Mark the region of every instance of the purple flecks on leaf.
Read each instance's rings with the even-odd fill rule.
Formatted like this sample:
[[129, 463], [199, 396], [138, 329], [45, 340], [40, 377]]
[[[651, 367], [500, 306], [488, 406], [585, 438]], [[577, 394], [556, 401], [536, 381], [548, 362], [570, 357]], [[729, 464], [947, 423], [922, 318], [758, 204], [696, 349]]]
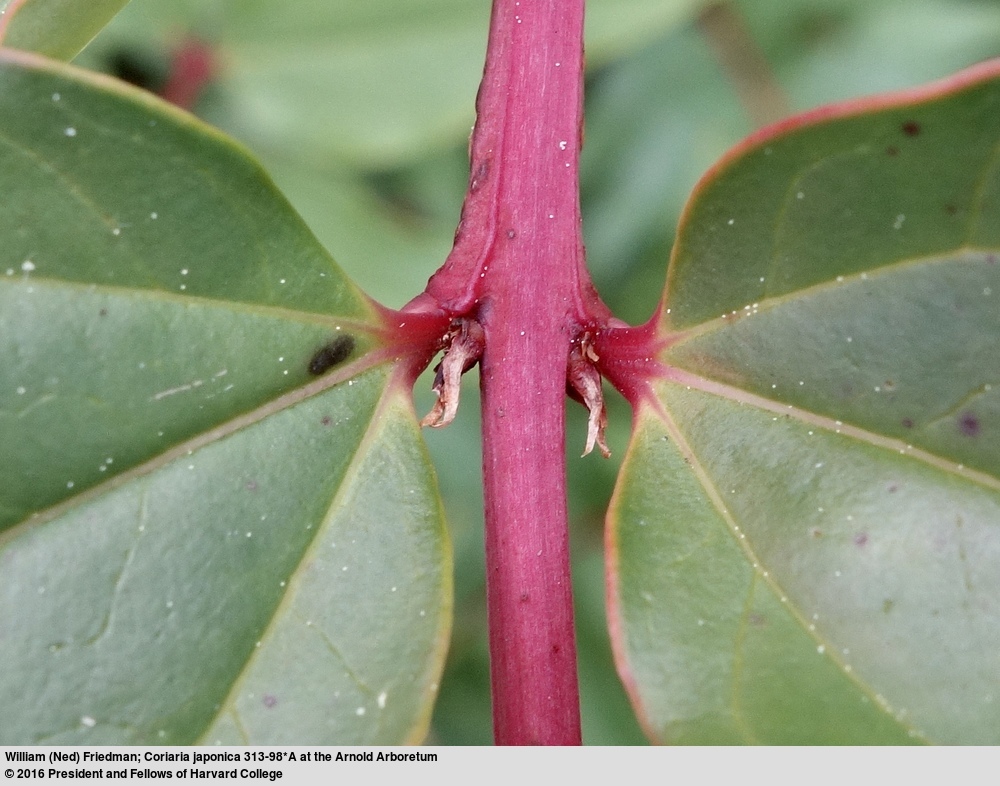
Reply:
[[265, 707], [270, 708], [274, 707], [277, 703], [277, 698], [274, 696], [266, 693], [263, 697], [262, 701]]
[[907, 417], [901, 420], [901, 425], [905, 428], [913, 428], [914, 424], [913, 419]]
[[981, 425], [979, 420], [972, 412], [966, 412], [961, 415], [959, 419], [959, 427], [962, 434], [971, 437], [976, 437], [980, 433]]
[[863, 532], [855, 535], [853, 539], [854, 544], [859, 547], [862, 547], [867, 544], [868, 540], [868, 534]]
[[907, 136], [914, 137], [918, 136], [921, 131], [921, 127], [916, 121], [909, 121], [902, 124], [901, 129]]

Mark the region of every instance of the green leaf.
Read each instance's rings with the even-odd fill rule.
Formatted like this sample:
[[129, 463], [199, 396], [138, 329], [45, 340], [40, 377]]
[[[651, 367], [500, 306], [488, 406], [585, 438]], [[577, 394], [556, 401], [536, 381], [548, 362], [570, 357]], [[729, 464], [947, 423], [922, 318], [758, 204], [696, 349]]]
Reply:
[[450, 625], [451, 557], [435, 482], [406, 391], [383, 353], [383, 322], [374, 306], [349, 283], [249, 156], [216, 132], [137, 90], [40, 59], [8, 52], [0, 57], [0, 410], [0, 641], [4, 664], [0, 693], [9, 710], [0, 724], [3, 743], [395, 743], [420, 741], [426, 732]]
[[67, 61], [80, 52], [101, 29], [127, 4], [129, 0], [6, 0], [0, 4], [0, 40], [5, 47], [33, 51]]
[[1000, 721], [1000, 422], [1000, 198], [1000, 68], [991, 64], [922, 91], [820, 111], [756, 135], [723, 160], [703, 181], [685, 212], [670, 269], [660, 328], [662, 373], [643, 403], [612, 507], [609, 558], [613, 627], [620, 669], [651, 737], [665, 741], [787, 744], [927, 742], [997, 744]]

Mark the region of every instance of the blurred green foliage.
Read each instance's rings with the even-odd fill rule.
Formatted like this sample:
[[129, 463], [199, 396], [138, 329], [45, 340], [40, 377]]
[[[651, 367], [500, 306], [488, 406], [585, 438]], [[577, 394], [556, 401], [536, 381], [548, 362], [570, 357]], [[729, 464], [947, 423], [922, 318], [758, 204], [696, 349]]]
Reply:
[[[213, 47], [219, 69], [194, 111], [248, 144], [338, 262], [371, 296], [396, 308], [418, 293], [448, 251], [467, 179], [466, 146], [486, 42], [489, 0], [155, 0], [134, 0], [77, 60], [85, 66], [122, 73], [126, 64], [157, 82], [180, 43], [195, 37]], [[634, 324], [650, 317], [660, 293], [677, 218], [694, 183], [715, 159], [750, 130], [768, 95], [794, 112], [849, 97], [917, 85], [1000, 53], [1000, 5], [990, 0], [735, 0], [708, 14], [697, 0], [592, 0], [588, 12], [587, 125], [582, 167], [584, 231], [594, 281], [615, 314]], [[482, 540], [482, 506], [475, 374], [469, 374], [459, 420], [444, 431], [424, 431], [435, 459], [455, 544], [456, 608], [453, 642], [429, 741], [444, 744], [488, 744], [491, 740]], [[582, 408], [570, 407], [568, 450], [584, 739], [588, 744], [639, 744], [644, 740], [614, 672], [604, 617], [602, 521], [631, 424], [628, 407], [612, 393], [609, 440], [615, 457], [578, 459], [586, 433]], [[416, 390], [418, 412], [431, 407], [426, 375]], [[758, 65], [749, 75], [727, 64], [727, 54]]]

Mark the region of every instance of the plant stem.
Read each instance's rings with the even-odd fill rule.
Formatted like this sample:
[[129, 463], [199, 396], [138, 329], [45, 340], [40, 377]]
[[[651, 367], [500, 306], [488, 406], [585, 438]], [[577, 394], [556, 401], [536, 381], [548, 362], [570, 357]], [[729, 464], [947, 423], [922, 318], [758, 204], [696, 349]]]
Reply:
[[[586, 314], [576, 309], [582, 265], [576, 176], [582, 99], [582, 0], [496, 0], [493, 8], [487, 64], [479, 100], [480, 119], [471, 168], [494, 168], [498, 198], [494, 241], [478, 317], [486, 336], [481, 368], [487, 580], [495, 740], [499, 744], [577, 744], [581, 742], [565, 487], [565, 399], [566, 373], [573, 327]], [[495, 122], [499, 133], [493, 143], [486, 138]]]
[[578, 175], [583, 99], [583, 0], [494, 0], [485, 72], [477, 101], [478, 117], [472, 140], [470, 183], [450, 258], [406, 310], [443, 312], [446, 316], [477, 320], [482, 329], [481, 384], [482, 389], [487, 585], [495, 741], [499, 744], [580, 744], [581, 738], [570, 572], [566, 492], [564, 407], [570, 351], [589, 333], [607, 325], [610, 315], [594, 291], [584, 263], [578, 194]]

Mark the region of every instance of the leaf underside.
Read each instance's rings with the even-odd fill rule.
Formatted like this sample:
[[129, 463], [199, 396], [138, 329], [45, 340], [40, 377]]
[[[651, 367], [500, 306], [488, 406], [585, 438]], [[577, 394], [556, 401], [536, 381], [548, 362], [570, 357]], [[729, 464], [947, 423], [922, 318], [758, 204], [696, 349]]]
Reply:
[[1000, 742], [1000, 365], [1000, 85], [995, 65], [944, 86], [809, 118], [756, 137], [730, 156], [700, 184], [679, 229], [660, 325], [665, 370], [641, 409], [609, 517], [609, 591], [619, 667], [651, 737], [677, 743], [855, 744], [920, 742], [994, 744]]
[[[247, 154], [216, 132], [135, 89], [37, 58], [11, 53], [0, 56], [0, 610], [4, 744], [417, 743], [426, 732], [450, 624], [450, 552], [434, 479], [406, 392], [395, 382], [392, 364], [375, 362], [381, 320], [368, 300], [352, 286]], [[323, 375], [310, 374], [310, 362], [327, 347], [340, 346]]]

